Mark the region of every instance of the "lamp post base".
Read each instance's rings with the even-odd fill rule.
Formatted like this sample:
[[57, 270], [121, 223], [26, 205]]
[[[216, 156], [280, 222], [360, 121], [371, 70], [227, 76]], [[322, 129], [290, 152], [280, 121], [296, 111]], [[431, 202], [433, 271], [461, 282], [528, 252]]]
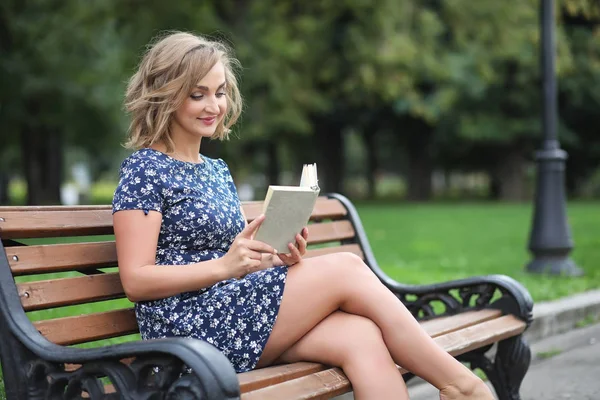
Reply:
[[583, 276], [584, 272], [581, 268], [577, 266], [571, 258], [565, 255], [566, 256], [550, 256], [536, 257], [531, 261], [530, 261], [526, 267], [527, 272], [552, 275], [576, 277]]

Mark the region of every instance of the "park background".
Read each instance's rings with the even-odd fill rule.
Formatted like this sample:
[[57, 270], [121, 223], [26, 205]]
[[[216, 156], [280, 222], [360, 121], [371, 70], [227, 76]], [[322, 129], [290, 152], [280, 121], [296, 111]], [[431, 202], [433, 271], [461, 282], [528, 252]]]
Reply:
[[[568, 152], [565, 180], [568, 219], [575, 245], [571, 258], [586, 272], [583, 277], [537, 276], [524, 271], [531, 257], [526, 248], [532, 223], [536, 166], [533, 153], [542, 145], [542, 78], [540, 70], [540, 21], [538, 0], [376, 0], [264, 1], [224, 0], [201, 1], [77, 0], [3, 0], [0, 6], [0, 205], [110, 204], [120, 163], [130, 152], [122, 147], [129, 122], [122, 106], [125, 87], [149, 40], [165, 30], [184, 30], [207, 35], [228, 42], [243, 65], [239, 73], [246, 108], [228, 143], [203, 141], [202, 154], [227, 160], [243, 200], [263, 198], [268, 184], [292, 184], [298, 181], [302, 163], [318, 162], [321, 192], [340, 192], [355, 201], [379, 265], [393, 278], [405, 283], [431, 283], [484, 274], [506, 274], [525, 284], [537, 303], [600, 287], [600, 4], [595, 0], [556, 0], [556, 17], [558, 97], [558, 134], [562, 148]], [[101, 312], [106, 301], [91, 305], [28, 313], [35, 320], [88, 311], [85, 306]]]
[[575, 244], [572, 257], [586, 274], [577, 278], [530, 275], [523, 269], [531, 257], [526, 248], [532, 220], [536, 166], [533, 155], [542, 142], [539, 0], [474, 1], [470, 0], [391, 0], [253, 1], [235, 0], [193, 1], [29, 1], [5, 0], [0, 7], [0, 204], [110, 204], [120, 164], [130, 152], [122, 147], [129, 122], [122, 105], [125, 86], [148, 42], [164, 30], [184, 30], [207, 35], [228, 42], [241, 62], [240, 79], [245, 111], [228, 142], [203, 141], [201, 153], [227, 160], [243, 200], [262, 199], [269, 184], [296, 184], [303, 163], [318, 162], [321, 192], [342, 192], [356, 203], [380, 266], [393, 278], [406, 283], [430, 283], [483, 274], [508, 274], [526, 285], [536, 302], [600, 287], [600, 5], [595, 0], [561, 0], [556, 2], [559, 140], [569, 155], [565, 178], [568, 218]]

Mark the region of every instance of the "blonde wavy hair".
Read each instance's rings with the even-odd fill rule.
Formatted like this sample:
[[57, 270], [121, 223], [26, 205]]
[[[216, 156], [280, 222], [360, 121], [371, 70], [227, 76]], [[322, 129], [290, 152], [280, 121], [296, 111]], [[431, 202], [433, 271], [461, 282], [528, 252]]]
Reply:
[[136, 149], [144, 148], [161, 141], [165, 143], [168, 152], [172, 152], [174, 147], [170, 134], [170, 128], [174, 113], [183, 103], [197, 84], [218, 61], [222, 62], [225, 68], [227, 109], [226, 114], [218, 125], [212, 139], [227, 139], [231, 127], [238, 119], [242, 110], [242, 101], [234, 69], [240, 66], [239, 61], [233, 57], [231, 49], [225, 44], [186, 32], [169, 32], [156, 38], [149, 46], [142, 59], [136, 72], [129, 80], [125, 97], [125, 108], [131, 118], [127, 141], [124, 147]]

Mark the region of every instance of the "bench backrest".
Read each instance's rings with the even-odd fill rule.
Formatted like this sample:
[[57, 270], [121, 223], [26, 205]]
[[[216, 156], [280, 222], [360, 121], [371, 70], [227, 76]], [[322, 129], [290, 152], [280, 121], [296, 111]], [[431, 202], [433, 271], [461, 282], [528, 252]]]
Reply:
[[[94, 341], [115, 338], [111, 343], [137, 339], [138, 329], [132, 305], [125, 297], [118, 274], [116, 251], [113, 233], [111, 208], [107, 206], [41, 207], [0, 207], [0, 236], [12, 275], [15, 280], [22, 305], [38, 331], [52, 342], [63, 345], [77, 345], [94, 346]], [[362, 233], [357, 235], [353, 223], [343, 199], [320, 197], [311, 216], [308, 257], [342, 251], [351, 252], [364, 258], [361, 242]], [[249, 221], [259, 215], [262, 209], [262, 202], [244, 202], [243, 209]]]

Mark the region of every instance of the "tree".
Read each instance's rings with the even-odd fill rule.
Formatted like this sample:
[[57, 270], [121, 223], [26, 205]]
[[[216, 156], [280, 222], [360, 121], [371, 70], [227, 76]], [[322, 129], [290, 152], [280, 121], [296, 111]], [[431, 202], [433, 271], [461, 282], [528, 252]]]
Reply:
[[572, 1], [563, 3], [562, 16], [565, 32], [571, 51], [573, 61], [569, 70], [565, 72], [559, 84], [559, 96], [560, 114], [566, 129], [573, 133], [575, 139], [566, 143], [565, 148], [569, 155], [566, 168], [567, 188], [570, 194], [577, 195], [579, 189], [598, 167], [600, 163], [600, 137], [599, 133], [600, 117], [597, 111], [600, 107], [600, 4], [590, 1], [576, 2]]
[[96, 148], [101, 147], [103, 137], [112, 130], [115, 114], [110, 108], [115, 105], [110, 95], [104, 95], [115, 86], [110, 84], [111, 72], [108, 61], [114, 52], [109, 50], [119, 42], [109, 42], [111, 31], [107, 3], [94, 2], [84, 5], [75, 1], [53, 1], [29, 3], [9, 1], [3, 3], [0, 13], [3, 29], [2, 51], [4, 55], [0, 60], [0, 71], [7, 89], [0, 93], [0, 109], [6, 132], [14, 132], [12, 146], [19, 146], [21, 150], [21, 163], [28, 184], [28, 204], [55, 204], [60, 202], [60, 186], [63, 174], [63, 155], [65, 142], [87, 144]]

